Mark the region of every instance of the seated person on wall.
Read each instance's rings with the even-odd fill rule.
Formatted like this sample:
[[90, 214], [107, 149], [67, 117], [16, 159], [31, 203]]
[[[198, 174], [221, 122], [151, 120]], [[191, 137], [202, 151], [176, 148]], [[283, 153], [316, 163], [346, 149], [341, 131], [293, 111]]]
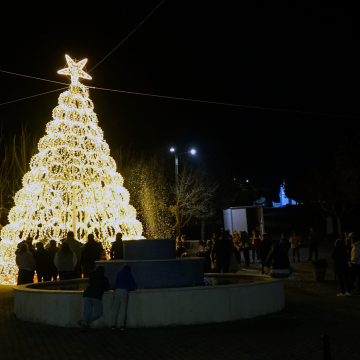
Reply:
[[112, 312], [111, 325], [111, 329], [115, 331], [119, 312], [120, 312], [120, 322], [121, 330], [125, 330], [125, 325], [127, 308], [128, 298], [128, 292], [135, 290], [136, 286], [135, 281], [131, 273], [131, 267], [128, 265], [124, 265], [122, 269], [117, 274], [114, 290], [114, 304]]
[[190, 249], [190, 243], [186, 243], [186, 235], [182, 235], [181, 237], [181, 241], [184, 248], [186, 249]]
[[264, 270], [267, 274], [274, 278], [285, 278], [289, 277], [292, 273], [293, 269], [290, 265], [289, 259], [278, 243], [274, 243], [265, 263]]
[[104, 292], [110, 290], [110, 287], [108, 279], [105, 275], [105, 267], [99, 264], [96, 269], [90, 272], [89, 277], [89, 284], [85, 290], [83, 294], [84, 302], [83, 319], [78, 321], [78, 325], [80, 326], [82, 331], [86, 331], [90, 328], [90, 324], [99, 318], [103, 315], [103, 310], [102, 297]]
[[205, 252], [206, 248], [206, 245], [204, 240], [201, 240], [199, 241], [198, 252], [196, 253], [201, 252]]
[[183, 245], [181, 241], [177, 242], [176, 243], [176, 257], [179, 258], [183, 257], [187, 257], [187, 251], [185, 247]]

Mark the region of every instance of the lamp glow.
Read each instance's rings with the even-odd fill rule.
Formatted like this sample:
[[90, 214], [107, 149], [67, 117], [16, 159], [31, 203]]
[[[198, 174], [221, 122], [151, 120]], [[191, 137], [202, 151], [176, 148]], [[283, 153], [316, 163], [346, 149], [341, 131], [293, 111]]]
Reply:
[[82, 69], [88, 59], [76, 63], [66, 54], [66, 59], [69, 67], [57, 73], [71, 76], [71, 84], [68, 90], [60, 94], [58, 104], [53, 111], [53, 120], [46, 125], [46, 135], [40, 139], [38, 146], [39, 152], [30, 160], [30, 171], [23, 176], [23, 188], [17, 192], [14, 199], [16, 204], [9, 212], [9, 224], [2, 228], [0, 247], [0, 283], [14, 284], [17, 271], [15, 260], [15, 251], [18, 243], [30, 236], [38, 241], [54, 239], [59, 240], [65, 237], [68, 231], [74, 231], [76, 239], [84, 243], [88, 234], [94, 234], [95, 238], [103, 243], [106, 249], [115, 238], [116, 233], [121, 232], [124, 239], [141, 239], [142, 225], [136, 218], [136, 211], [129, 203], [129, 193], [123, 186], [123, 178], [116, 170], [115, 160], [110, 156], [110, 149], [103, 136], [103, 132], [99, 126], [93, 103], [90, 99], [88, 88], [79, 82], [79, 78], [92, 79]]
[[193, 156], [194, 155], [196, 154], [196, 150], [195, 149], [191, 149], [190, 152]]
[[170, 152], [175, 152], [175, 148], [170, 148]]

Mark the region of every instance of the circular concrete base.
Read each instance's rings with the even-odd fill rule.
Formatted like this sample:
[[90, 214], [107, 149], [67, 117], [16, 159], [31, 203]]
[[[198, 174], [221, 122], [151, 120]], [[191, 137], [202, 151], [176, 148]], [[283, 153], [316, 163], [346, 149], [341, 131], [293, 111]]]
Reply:
[[[127, 312], [127, 327], [145, 327], [196, 324], [229, 321], [249, 318], [264, 315], [282, 310], [285, 305], [283, 280], [275, 279], [260, 275], [251, 275], [252, 280], [256, 277], [260, 280], [251, 283], [224, 285], [138, 290], [130, 293]], [[86, 283], [86, 280], [73, 280], [24, 285], [14, 287], [14, 311], [18, 319], [37, 323], [67, 327], [76, 327], [78, 320], [82, 318], [83, 304], [83, 292], [74, 290], [47, 290], [46, 286], [72, 286]], [[93, 323], [92, 327], [103, 328], [110, 327], [111, 314], [113, 303], [113, 291], [109, 291], [103, 294], [104, 315]], [[208, 276], [231, 277], [239, 277], [246, 278], [246, 275], [208, 274]]]

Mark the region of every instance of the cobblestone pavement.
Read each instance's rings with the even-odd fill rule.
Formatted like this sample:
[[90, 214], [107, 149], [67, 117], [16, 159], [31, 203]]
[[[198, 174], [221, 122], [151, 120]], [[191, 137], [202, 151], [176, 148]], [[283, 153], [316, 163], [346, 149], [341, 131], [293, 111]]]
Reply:
[[[331, 264], [327, 272], [326, 282], [321, 283], [313, 281], [311, 263], [296, 262], [294, 275], [285, 281], [286, 303], [285, 309], [278, 313], [252, 319], [222, 323], [161, 328], [128, 329], [122, 332], [105, 329], [100, 330], [94, 329], [84, 334], [77, 329], [64, 328], [34, 324], [17, 320], [13, 313], [13, 291], [11, 286], [0, 286], [0, 359], [42, 359], [46, 360], [85, 359], [214, 359], [268, 360], [273, 359], [323, 359], [321, 335], [329, 334], [333, 359], [360, 360], [359, 347], [360, 296], [356, 296], [340, 298], [335, 295], [339, 292], [339, 283], [335, 281]], [[321, 249], [320, 256], [329, 259], [329, 250]], [[246, 271], [257, 271], [257, 264]]]

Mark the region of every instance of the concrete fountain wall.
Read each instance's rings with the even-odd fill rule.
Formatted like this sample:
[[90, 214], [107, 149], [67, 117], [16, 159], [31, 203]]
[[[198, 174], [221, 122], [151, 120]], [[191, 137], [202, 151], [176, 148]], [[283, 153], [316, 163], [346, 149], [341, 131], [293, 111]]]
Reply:
[[[244, 319], [264, 315], [282, 310], [285, 305], [283, 279], [273, 279], [260, 275], [251, 275], [257, 277], [260, 281], [251, 283], [227, 285], [137, 290], [129, 294], [129, 303], [127, 311], [127, 327], [142, 327], [180, 325], [220, 322]], [[15, 295], [14, 311], [18, 319], [37, 323], [67, 327], [77, 327], [76, 322], [82, 318], [83, 304], [82, 291], [56, 290], [47, 290], [46, 287], [54, 283], [40, 283], [42, 284], [23, 285], [14, 287]], [[104, 315], [91, 326], [101, 328], [110, 327], [111, 310], [113, 305], [113, 292], [111, 291], [103, 294]], [[70, 280], [56, 282], [58, 286], [86, 283], [86, 279], [75, 282]], [[235, 277], [246, 277], [246, 275], [235, 275]], [[218, 275], [224, 277], [229, 275]]]
[[[150, 255], [151, 250], [143, 250], [149, 246], [153, 249], [148, 240], [143, 240], [134, 245], [129, 241], [125, 242], [124, 254], [127, 260], [102, 262], [98, 263], [106, 266], [106, 274], [109, 278], [110, 282], [114, 283], [117, 271], [122, 268], [124, 263], [131, 265], [133, 273], [139, 287], [145, 287], [129, 293], [129, 300], [127, 312], [127, 327], [141, 327], [181, 325], [229, 321], [249, 318], [279, 311], [285, 307], [283, 280], [260, 275], [206, 274], [216, 279], [236, 279], [249, 280], [253, 282], [245, 283], [224, 285], [204, 286], [204, 275], [202, 269], [202, 259], [163, 259], [171, 253], [157, 253], [157, 255]], [[66, 287], [74, 287], [87, 284], [87, 279], [73, 280], [23, 285], [14, 287], [14, 311], [18, 319], [39, 323], [67, 327], [76, 327], [78, 320], [82, 318], [83, 304], [83, 292], [79, 290], [66, 290]], [[103, 293], [104, 316], [92, 324], [92, 327], [102, 328], [110, 326], [111, 311], [113, 306], [113, 291]], [[187, 267], [191, 268], [195, 273], [184, 276], [187, 286], [181, 285], [185, 281], [179, 276], [184, 270], [187, 275]], [[171, 247], [169, 242], [163, 246], [174, 254], [175, 243]], [[140, 242], [145, 242], [144, 248], [137, 253], [135, 249]], [[130, 259], [134, 257], [150, 257], [153, 259]], [[175, 282], [177, 287], [162, 287]], [[55, 287], [65, 290], [49, 290], [49, 287]], [[155, 283], [162, 285], [156, 288], [152, 288]], [[154, 260], [154, 256], [161, 257]]]
[[95, 262], [98, 265], [103, 265], [106, 270], [106, 274], [112, 288], [115, 283], [117, 272], [122, 269], [123, 265], [128, 264], [135, 279], [138, 289], [181, 287], [203, 285], [204, 281], [203, 262], [203, 258], [176, 258], [175, 243], [175, 239], [152, 239], [150, 240], [136, 240], [124, 241], [123, 247], [124, 251], [124, 260], [100, 261]]

